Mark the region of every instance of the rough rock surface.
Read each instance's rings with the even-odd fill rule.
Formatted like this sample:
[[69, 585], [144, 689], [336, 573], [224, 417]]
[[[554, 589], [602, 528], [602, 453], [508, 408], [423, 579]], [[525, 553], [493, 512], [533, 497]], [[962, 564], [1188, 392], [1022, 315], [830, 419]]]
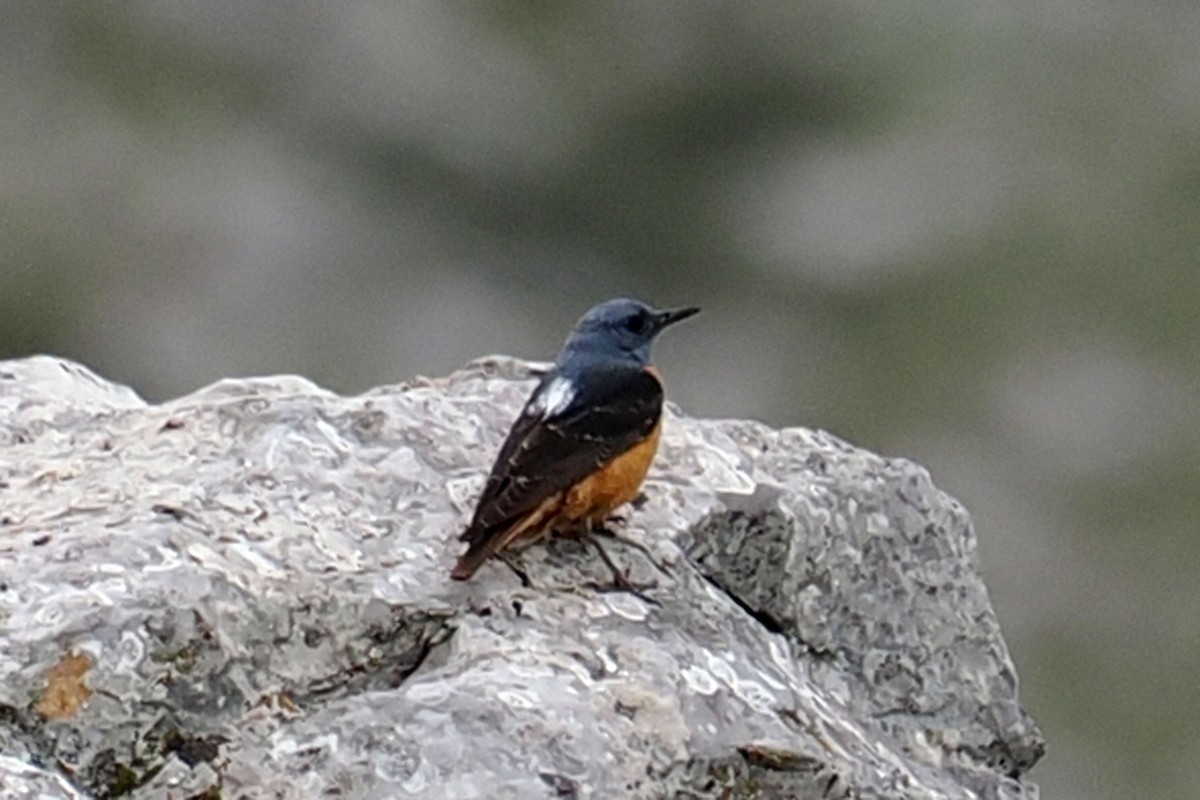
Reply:
[[600, 589], [610, 575], [591, 549], [567, 539], [534, 546], [518, 556], [533, 585], [495, 561], [465, 585], [447, 580], [461, 529], [504, 432], [530, 387], [530, 364], [489, 359], [442, 380], [418, 380], [344, 399], [295, 377], [226, 381], [157, 407], [67, 361], [38, 357], [0, 363], [0, 797], [848, 798], [1037, 798], [1037, 788], [1022, 777], [1043, 753], [1042, 736], [1018, 704], [1016, 676], [979, 574], [969, 515], [914, 463], [872, 455], [821, 432], [671, 416], [644, 498], [605, 547], [638, 581], [657, 582], [644, 598]]

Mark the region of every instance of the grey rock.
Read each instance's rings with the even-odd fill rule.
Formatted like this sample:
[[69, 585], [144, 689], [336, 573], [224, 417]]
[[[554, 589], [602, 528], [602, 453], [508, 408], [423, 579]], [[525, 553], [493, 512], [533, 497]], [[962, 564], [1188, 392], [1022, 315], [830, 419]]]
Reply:
[[969, 515], [916, 465], [867, 453], [822, 432], [687, 418], [671, 407], [659, 458], [639, 502], [604, 546], [637, 582], [656, 583], [641, 596], [604, 590], [611, 576], [593, 551], [578, 541], [553, 539], [516, 555], [531, 584], [497, 561], [464, 585], [447, 579], [463, 525], [497, 447], [530, 387], [531, 364], [494, 357], [444, 379], [421, 379], [344, 399], [296, 377], [227, 381], [157, 406], [73, 363], [39, 357], [0, 364], [0, 788], [12, 797], [705, 798], [1037, 798], [1026, 774], [1043, 752], [1043, 738], [1018, 703], [1016, 676], [979, 574]]
[[62, 776], [11, 757], [0, 755], [0, 795], [7, 800], [45, 800], [49, 798], [62, 798], [66, 800], [87, 800], [87, 795], [77, 790]]

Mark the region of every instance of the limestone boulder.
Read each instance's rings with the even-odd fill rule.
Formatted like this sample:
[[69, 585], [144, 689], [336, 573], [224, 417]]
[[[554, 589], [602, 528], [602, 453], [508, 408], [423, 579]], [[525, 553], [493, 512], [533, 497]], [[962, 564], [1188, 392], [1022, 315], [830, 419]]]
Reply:
[[822, 431], [690, 418], [670, 407], [661, 449], [644, 493], [601, 543], [636, 583], [654, 584], [637, 594], [610, 590], [610, 572], [587, 544], [562, 538], [531, 547], [514, 558], [530, 582], [496, 560], [465, 584], [448, 580], [461, 530], [503, 436], [532, 385], [536, 365], [505, 358], [484, 359], [459, 372], [342, 398], [298, 377], [228, 380], [158, 406], [70, 361], [38, 357], [0, 363], [0, 795], [17, 798], [1037, 798], [1026, 774], [1044, 752], [1041, 734], [1019, 703], [1017, 678], [979, 572], [970, 516], [916, 464], [862, 451]]

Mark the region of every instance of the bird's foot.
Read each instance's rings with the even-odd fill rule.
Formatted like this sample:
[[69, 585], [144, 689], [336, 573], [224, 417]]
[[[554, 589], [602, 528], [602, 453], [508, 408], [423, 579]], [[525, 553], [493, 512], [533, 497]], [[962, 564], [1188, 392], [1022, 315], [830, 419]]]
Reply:
[[658, 571], [665, 575], [669, 576], [670, 572], [667, 565], [657, 560], [646, 545], [621, 534], [606, 525], [616, 519], [624, 521], [623, 517], [610, 516], [603, 524], [595, 526], [590, 530], [593, 536], [603, 536], [635, 549], [642, 553]]
[[613, 581], [606, 583], [595, 581], [588, 581], [581, 585], [598, 593], [626, 592], [633, 595], [649, 605], [662, 606], [659, 601], [646, 594], [647, 591], [657, 588], [658, 584], [653, 581], [642, 583], [635, 583], [629, 580], [624, 574], [614, 573]]
[[612, 573], [612, 582], [608, 584], [601, 584], [594, 582], [588, 582], [588, 587], [600, 592], [622, 591], [633, 594], [649, 604], [660, 605], [657, 601], [643, 593], [647, 590], [657, 588], [657, 582], [638, 584], [631, 581], [628, 576], [627, 572], [619, 568], [594, 536], [590, 536], [586, 539], [592, 544]]
[[520, 581], [524, 588], [532, 588], [532, 583], [526, 571], [516, 564], [513, 560], [511, 556], [503, 552], [495, 554], [495, 557], [501, 561], [513, 571]]

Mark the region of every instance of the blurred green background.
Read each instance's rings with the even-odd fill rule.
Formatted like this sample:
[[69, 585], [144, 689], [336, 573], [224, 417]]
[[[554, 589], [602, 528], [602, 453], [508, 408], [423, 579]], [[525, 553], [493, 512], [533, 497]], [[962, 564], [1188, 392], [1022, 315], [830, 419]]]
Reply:
[[549, 359], [584, 308], [613, 294], [633, 294], [660, 304], [700, 303], [706, 312], [657, 348], [672, 396], [692, 413], [825, 428], [867, 448], [920, 461], [974, 513], [987, 580], [1022, 679], [1023, 702], [1046, 730], [1050, 754], [1032, 774], [1048, 798], [1200, 797], [1200, 612], [1197, 472], [1200, 268], [1200, 5], [1190, 2], [683, 2], [398, 2], [280, 3], [255, 0], [10, 1], [0, 6], [0, 357], [49, 351], [76, 359], [158, 401], [226, 376], [297, 372], [347, 394], [421, 373], [439, 376], [492, 351]]

